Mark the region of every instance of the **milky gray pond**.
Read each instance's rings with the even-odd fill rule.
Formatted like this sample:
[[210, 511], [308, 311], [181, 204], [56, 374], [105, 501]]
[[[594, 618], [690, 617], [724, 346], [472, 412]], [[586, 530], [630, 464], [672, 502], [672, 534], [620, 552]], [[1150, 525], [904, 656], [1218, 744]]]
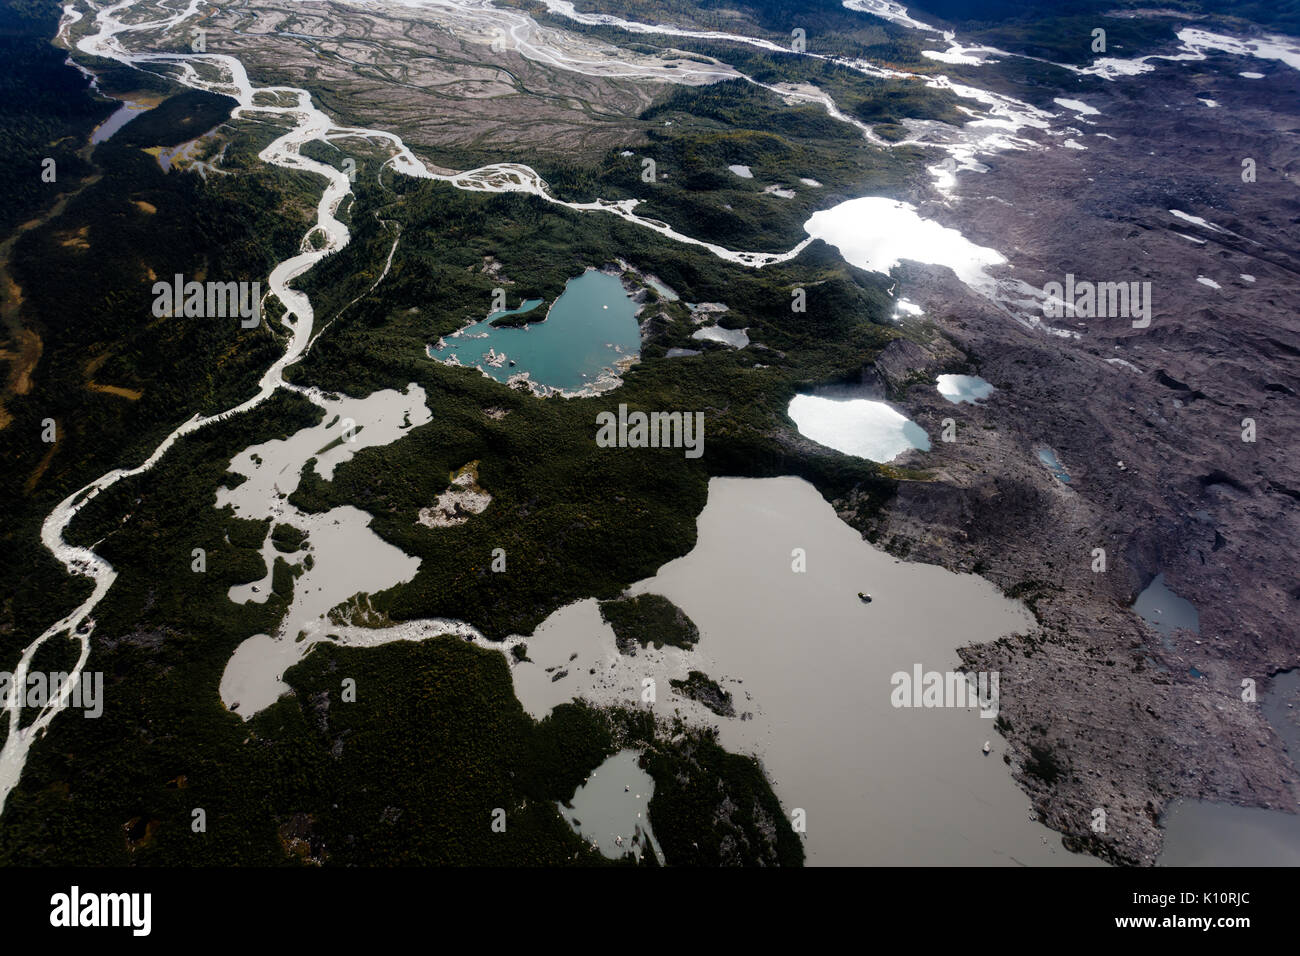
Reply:
[[[895, 559], [873, 547], [841, 521], [813, 486], [797, 478], [744, 479], [713, 478], [694, 550], [628, 590], [666, 595], [690, 616], [702, 634], [695, 650], [641, 648], [635, 657], [621, 655], [593, 600], [577, 602], [552, 614], [527, 640], [529, 662], [511, 663], [516, 693], [530, 714], [541, 719], [557, 704], [578, 697], [606, 704], [636, 704], [647, 676], [658, 686], [655, 713], [718, 727], [723, 746], [761, 759], [785, 811], [806, 810], [808, 863], [816, 865], [934, 865], [1100, 864], [1062, 849], [1059, 835], [1033, 820], [1028, 797], [1019, 790], [1002, 758], [1005, 742], [975, 707], [902, 708], [893, 706], [891, 676], [920, 664], [927, 670], [947, 671], [959, 665], [956, 647], [1031, 628], [1033, 618], [982, 578]], [[685, 678], [690, 670], [702, 670], [733, 696], [737, 718], [723, 718], [670, 690], [669, 681]], [[794, 549], [804, 549], [806, 571], [794, 571]], [[857, 599], [858, 590], [874, 596], [869, 606]]]
[[1166, 813], [1163, 824], [1166, 831], [1164, 848], [1158, 860], [1160, 866], [1300, 866], [1300, 815], [1275, 810], [1243, 807], [1203, 801], [1176, 801]]
[[662, 862], [662, 853], [648, 819], [648, 804], [654, 793], [654, 783], [649, 774], [638, 766], [639, 751], [625, 749], [613, 755], [596, 768], [584, 783], [578, 787], [568, 806], [560, 803], [560, 812], [573, 829], [594, 845], [607, 857], [617, 859], [630, 852], [640, 861], [643, 855], [645, 842], [650, 842]]
[[[1206, 801], [1180, 800], [1173, 803], [1164, 816], [1165, 842], [1158, 864], [1169, 866], [1300, 866], [1300, 815], [1277, 809], [1242, 807]], [[1269, 691], [1260, 697], [1260, 706], [1265, 718], [1282, 739], [1293, 766], [1300, 765], [1300, 668], [1275, 675]]]
[[1199, 614], [1194, 606], [1167, 587], [1162, 573], [1156, 575], [1150, 584], [1140, 593], [1133, 606], [1135, 611], [1164, 636], [1170, 636], [1175, 630], [1184, 629], [1199, 634]]

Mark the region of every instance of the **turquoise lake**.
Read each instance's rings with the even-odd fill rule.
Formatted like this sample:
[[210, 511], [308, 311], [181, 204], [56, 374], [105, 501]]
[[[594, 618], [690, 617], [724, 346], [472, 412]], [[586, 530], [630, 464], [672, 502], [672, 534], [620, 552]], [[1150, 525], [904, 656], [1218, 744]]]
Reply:
[[1061, 464], [1055, 453], [1052, 449], [1044, 447], [1038, 451], [1038, 459], [1051, 471], [1055, 478], [1064, 483], [1070, 483], [1070, 477]]
[[569, 281], [543, 321], [520, 327], [493, 327], [490, 322], [504, 315], [524, 313], [541, 306], [541, 300], [528, 300], [515, 309], [495, 312], [483, 320], [444, 338], [439, 346], [428, 346], [427, 353], [432, 359], [446, 361], [453, 357], [462, 365], [475, 367], [502, 383], [525, 371], [534, 384], [570, 394], [606, 381], [617, 371], [616, 362], [639, 354], [640, 336], [636, 315], [638, 305], [628, 297], [619, 278], [592, 269]]

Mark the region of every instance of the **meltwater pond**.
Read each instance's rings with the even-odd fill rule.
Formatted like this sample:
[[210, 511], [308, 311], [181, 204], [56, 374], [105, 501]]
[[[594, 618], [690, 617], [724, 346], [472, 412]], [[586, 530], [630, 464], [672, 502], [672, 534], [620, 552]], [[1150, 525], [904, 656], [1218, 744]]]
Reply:
[[949, 267], [963, 283], [983, 294], [991, 294], [997, 283], [987, 271], [990, 267], [1004, 265], [1007, 260], [995, 250], [979, 246], [965, 238], [959, 231], [922, 218], [912, 204], [881, 197], [861, 197], [815, 213], [803, 226], [808, 235], [836, 247], [845, 261], [862, 269], [888, 273], [904, 259]]
[[1037, 455], [1041, 463], [1051, 471], [1054, 477], [1063, 483], [1068, 484], [1071, 479], [1056, 455], [1051, 448], [1044, 447], [1038, 450]]
[[[1165, 832], [1164, 846], [1157, 863], [1167, 866], [1300, 866], [1300, 815], [1285, 810], [1238, 806], [1199, 800], [1178, 800], [1170, 806], [1162, 822]], [[1271, 689], [1261, 697], [1259, 702], [1266, 720], [1283, 741], [1292, 764], [1300, 767], [1300, 669], [1274, 675]]]
[[648, 817], [648, 805], [654, 792], [654, 782], [650, 775], [638, 766], [639, 752], [632, 750], [622, 750], [609, 758], [594, 770], [586, 782], [578, 787], [569, 805], [560, 804], [560, 813], [584, 839], [592, 842], [605, 857], [620, 858], [630, 851], [639, 860], [643, 857], [645, 842], [651, 843], [660, 861], [664, 858], [651, 829]]
[[1170, 636], [1177, 628], [1199, 633], [1199, 616], [1195, 606], [1172, 591], [1164, 582], [1163, 574], [1157, 574], [1150, 584], [1139, 595], [1133, 606], [1135, 611], [1164, 636]]
[[592, 269], [569, 281], [562, 295], [552, 305], [544, 320], [519, 327], [493, 327], [492, 321], [505, 315], [527, 313], [540, 305], [540, 300], [531, 300], [512, 310], [491, 313], [487, 318], [444, 338], [427, 350], [430, 357], [443, 362], [475, 367], [501, 383], [525, 373], [531, 383], [544, 391], [554, 390], [570, 394], [613, 385], [622, 364], [639, 355], [640, 337], [636, 316], [638, 305], [628, 297], [619, 278]]
[[945, 399], [954, 404], [965, 403], [977, 404], [990, 396], [995, 389], [990, 383], [978, 376], [952, 374], [938, 375], [936, 380], [938, 390]]
[[930, 441], [922, 428], [882, 401], [867, 399], [835, 399], [803, 394], [793, 397], [786, 413], [795, 423], [800, 433], [811, 440], [844, 453], [882, 463], [890, 461], [909, 449], [930, 450]]
[[1278, 810], [1239, 806], [1196, 800], [1178, 800], [1171, 805], [1162, 822], [1165, 832], [1165, 844], [1156, 863], [1165, 866], [1300, 866], [1300, 815]]

